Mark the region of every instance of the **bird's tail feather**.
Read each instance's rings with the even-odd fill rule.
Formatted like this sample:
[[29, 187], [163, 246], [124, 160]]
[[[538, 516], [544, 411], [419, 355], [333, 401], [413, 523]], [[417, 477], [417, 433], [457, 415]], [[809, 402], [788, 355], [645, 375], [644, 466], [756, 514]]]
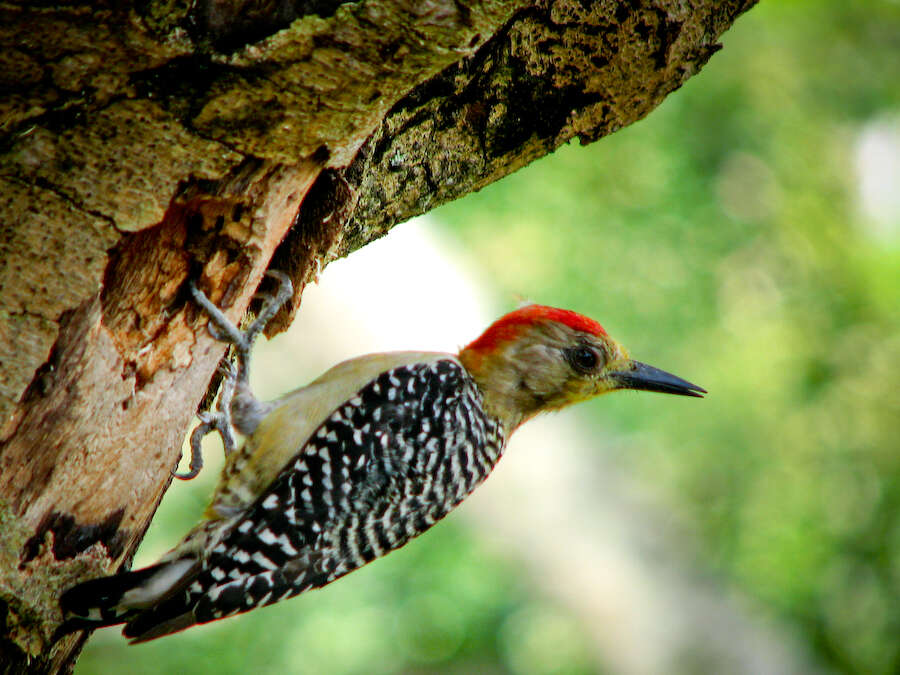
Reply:
[[90, 580], [77, 585], [64, 592], [60, 599], [60, 605], [67, 619], [79, 619], [95, 627], [123, 623], [132, 610], [120, 607], [120, 603], [127, 592], [140, 586], [155, 575], [164, 564], [160, 564], [138, 570]]
[[83, 582], [64, 592], [59, 601], [70, 630], [90, 627], [95, 628], [127, 622], [138, 614], [162, 601], [183, 586], [186, 581], [191, 578], [197, 562], [191, 558], [159, 563], [142, 569]]

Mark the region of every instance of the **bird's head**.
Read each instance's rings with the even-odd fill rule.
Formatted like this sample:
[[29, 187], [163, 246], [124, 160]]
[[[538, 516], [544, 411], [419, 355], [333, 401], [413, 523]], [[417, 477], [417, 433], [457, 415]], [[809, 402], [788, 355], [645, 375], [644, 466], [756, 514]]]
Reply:
[[501, 317], [478, 338], [459, 352], [459, 358], [478, 384], [485, 398], [485, 405], [490, 413], [500, 418], [509, 433], [520, 424], [540, 412], [553, 410], [612, 391], [624, 389], [652, 391], [688, 396], [701, 397], [705, 390], [671, 374], [631, 359], [625, 349], [609, 336], [598, 322], [573, 312], [539, 305], [529, 305]]

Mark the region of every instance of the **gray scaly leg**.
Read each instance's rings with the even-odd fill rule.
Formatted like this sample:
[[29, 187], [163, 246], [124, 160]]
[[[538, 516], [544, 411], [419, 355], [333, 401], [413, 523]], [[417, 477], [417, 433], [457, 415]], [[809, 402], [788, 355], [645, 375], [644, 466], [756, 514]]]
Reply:
[[172, 472], [175, 477], [186, 480], [196, 477], [203, 465], [201, 443], [203, 436], [217, 430], [222, 436], [226, 457], [236, 449], [235, 431], [247, 435], [253, 432], [267, 412], [271, 409], [271, 405], [260, 401], [254, 396], [249, 386], [249, 362], [252, 345], [270, 320], [293, 294], [293, 288], [289, 277], [282, 272], [272, 270], [265, 274], [278, 280], [280, 286], [274, 295], [262, 294], [263, 307], [254, 321], [243, 333], [191, 281], [189, 287], [195, 302], [203, 308], [210, 317], [208, 330], [215, 339], [234, 345], [237, 357], [237, 365], [227, 361], [222, 362], [225, 376], [216, 412], [204, 412], [197, 414], [201, 422], [193, 431], [190, 438], [191, 454], [190, 469], [184, 473]]

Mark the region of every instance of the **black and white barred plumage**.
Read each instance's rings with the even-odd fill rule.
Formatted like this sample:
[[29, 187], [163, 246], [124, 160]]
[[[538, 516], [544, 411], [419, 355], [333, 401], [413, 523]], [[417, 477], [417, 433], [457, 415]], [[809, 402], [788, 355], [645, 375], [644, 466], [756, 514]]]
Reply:
[[[324, 585], [399, 547], [441, 519], [487, 477], [501, 455], [505, 437], [498, 421], [485, 413], [481, 394], [472, 378], [455, 359], [447, 358], [397, 367], [379, 375], [331, 413], [255, 502], [237, 517], [213, 521], [203, 529], [204, 546], [196, 551], [189, 538], [161, 563], [182, 574], [160, 603], [142, 609], [120, 605], [127, 591], [111, 594], [108, 605], [122, 607], [103, 616], [103, 623], [127, 621], [126, 636], [146, 639], [269, 604]], [[63, 599], [69, 613], [84, 616], [78, 605], [95, 606], [100, 590], [91, 586], [110, 582], [104, 578], [78, 586]], [[146, 584], [146, 571], [132, 573]]]

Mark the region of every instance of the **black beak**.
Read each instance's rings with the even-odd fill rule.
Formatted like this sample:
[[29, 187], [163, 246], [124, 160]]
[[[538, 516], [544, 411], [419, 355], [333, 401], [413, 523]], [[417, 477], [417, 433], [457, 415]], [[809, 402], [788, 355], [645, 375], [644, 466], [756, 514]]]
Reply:
[[700, 397], [707, 392], [702, 388], [667, 372], [637, 361], [631, 361], [628, 369], [610, 373], [609, 377], [620, 384], [620, 388], [625, 389], [651, 391], [695, 397]]

